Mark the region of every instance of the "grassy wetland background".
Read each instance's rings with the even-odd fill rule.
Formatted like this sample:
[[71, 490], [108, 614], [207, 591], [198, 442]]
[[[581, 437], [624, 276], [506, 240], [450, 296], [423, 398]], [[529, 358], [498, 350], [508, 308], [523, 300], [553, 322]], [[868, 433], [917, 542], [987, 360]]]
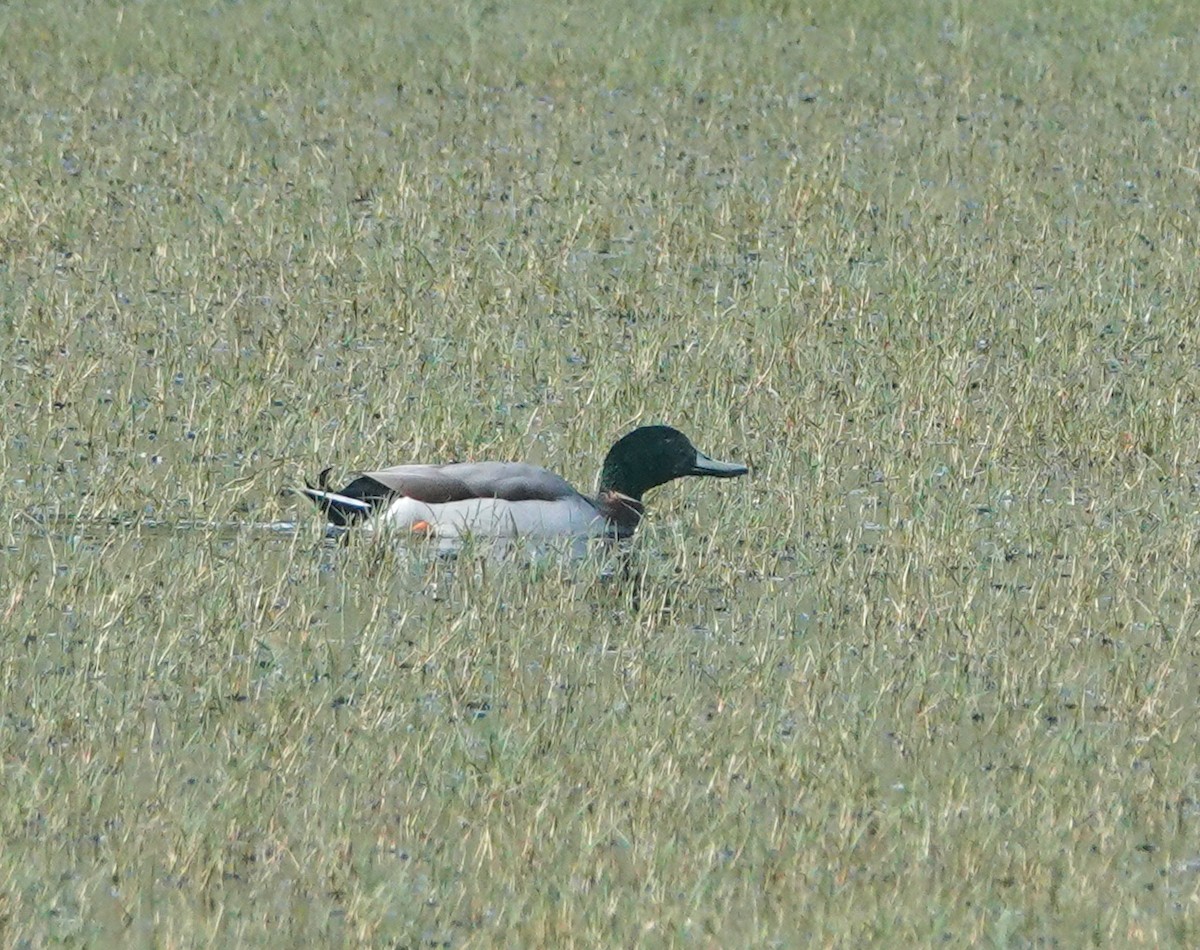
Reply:
[[[1182, 945], [1200, 944], [1200, 750], [1197, 733], [1200, 317], [1200, 35], [1192, 3], [596, 3], [48, 3], [0, 7], [0, 374], [4, 540], [0, 597], [0, 933], [6, 946], [330, 944], [393, 946]], [[660, 488], [632, 556], [640, 600], [600, 563], [438, 561], [417, 545], [327, 545], [314, 510], [279, 492], [322, 468], [458, 458], [530, 458], [589, 488], [607, 445], [637, 422], [677, 424], [711, 455], [750, 462], [751, 478]]]

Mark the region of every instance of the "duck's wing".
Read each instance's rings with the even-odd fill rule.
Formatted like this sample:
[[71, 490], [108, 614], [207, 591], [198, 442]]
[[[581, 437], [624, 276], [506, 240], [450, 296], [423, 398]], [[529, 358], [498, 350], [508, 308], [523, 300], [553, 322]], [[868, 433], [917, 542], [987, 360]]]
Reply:
[[508, 501], [555, 501], [574, 496], [578, 494], [566, 480], [549, 470], [525, 463], [507, 462], [476, 462], [439, 465], [404, 465], [361, 474], [342, 490], [341, 494], [365, 500], [382, 497], [403, 496], [433, 505], [473, 499], [496, 499]]
[[335, 524], [348, 525], [370, 515], [382, 506], [398, 498], [408, 498], [426, 505], [444, 505], [471, 500], [534, 501], [554, 502], [583, 497], [562, 477], [546, 469], [525, 463], [509, 462], [475, 462], [438, 465], [420, 464], [401, 465], [375, 471], [358, 473], [344, 488], [333, 491], [328, 481], [328, 470], [321, 472], [316, 486], [309, 485], [299, 491], [314, 501]]

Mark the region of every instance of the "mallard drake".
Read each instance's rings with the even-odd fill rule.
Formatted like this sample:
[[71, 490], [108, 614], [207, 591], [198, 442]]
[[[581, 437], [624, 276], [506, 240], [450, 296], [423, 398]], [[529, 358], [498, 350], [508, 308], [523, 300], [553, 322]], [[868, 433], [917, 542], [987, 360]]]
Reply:
[[361, 523], [370, 530], [400, 530], [442, 539], [456, 539], [465, 536], [489, 538], [581, 538], [596, 537], [627, 538], [634, 533], [644, 513], [643, 494], [652, 488], [683, 476], [734, 477], [748, 473], [744, 465], [713, 460], [695, 448], [684, 434], [667, 425], [638, 427], [614, 444], [604, 460], [595, 497], [584, 496], [563, 478], [547, 469], [521, 462], [476, 462], [441, 464], [409, 464], [358, 474], [340, 490], [330, 490], [329, 468], [319, 473], [317, 484], [298, 489], [324, 512], [332, 526], [347, 528]]

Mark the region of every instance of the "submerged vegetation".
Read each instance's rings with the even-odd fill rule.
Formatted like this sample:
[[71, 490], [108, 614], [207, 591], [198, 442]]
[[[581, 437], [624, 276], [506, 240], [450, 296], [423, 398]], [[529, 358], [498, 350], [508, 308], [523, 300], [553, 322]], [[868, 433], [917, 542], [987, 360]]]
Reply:
[[[3, 470], [1, 929], [5, 944], [673, 945], [1197, 945], [1200, 878], [1195, 578], [1200, 508], [1197, 28], [1191, 4], [954, 2], [635, 4], [73, 3], [56, 0], [1, 9], [0, 460]], [[711, 492], [662, 487], [626, 560], [437, 558], [422, 544], [327, 544], [311, 507], [281, 492], [329, 464], [368, 469], [405, 461], [526, 458], [587, 487], [607, 446], [635, 424], [677, 424], [705, 448], [751, 464], [752, 474]]]

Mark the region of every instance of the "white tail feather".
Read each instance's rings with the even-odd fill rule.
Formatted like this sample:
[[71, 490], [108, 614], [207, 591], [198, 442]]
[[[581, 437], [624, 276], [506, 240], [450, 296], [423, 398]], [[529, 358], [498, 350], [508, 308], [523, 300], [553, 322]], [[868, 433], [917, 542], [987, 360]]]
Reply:
[[364, 501], [339, 494], [335, 492], [307, 487], [294, 489], [299, 493], [308, 497], [319, 504], [323, 502], [335, 505], [339, 507], [349, 507], [367, 513], [372, 512], [372, 505]]

